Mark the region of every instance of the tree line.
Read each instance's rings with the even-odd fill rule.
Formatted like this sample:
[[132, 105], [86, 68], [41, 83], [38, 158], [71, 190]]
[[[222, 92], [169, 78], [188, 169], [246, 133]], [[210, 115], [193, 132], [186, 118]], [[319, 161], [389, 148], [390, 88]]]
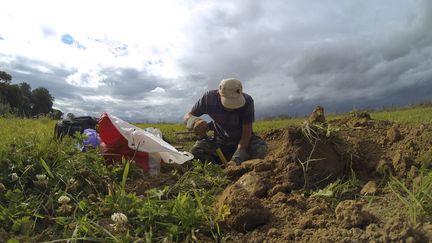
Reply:
[[38, 117], [42, 115], [50, 117], [54, 119], [60, 119], [63, 114], [60, 110], [52, 109], [54, 98], [49, 92], [47, 88], [40, 87], [33, 90], [28, 83], [24, 82], [17, 84], [11, 84], [12, 76], [4, 71], [0, 71], [0, 116], [11, 114], [22, 117]]

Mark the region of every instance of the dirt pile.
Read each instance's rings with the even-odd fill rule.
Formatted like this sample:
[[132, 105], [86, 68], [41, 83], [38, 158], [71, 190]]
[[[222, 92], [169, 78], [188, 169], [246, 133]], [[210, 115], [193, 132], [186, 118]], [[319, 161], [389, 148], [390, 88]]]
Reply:
[[217, 205], [217, 207], [222, 207], [226, 205], [231, 209], [238, 209], [235, 213], [231, 213], [226, 219], [225, 222], [227, 226], [231, 227], [237, 231], [242, 232], [254, 229], [255, 228], [268, 222], [269, 214], [268, 209], [264, 208], [260, 200], [252, 194], [248, 193], [245, 188], [237, 183], [236, 183], [226, 188], [224, 192], [219, 198]]
[[365, 178], [370, 177], [370, 173], [375, 174], [382, 174], [386, 170], [399, 178], [411, 177], [413, 178], [417, 176], [418, 170], [422, 165], [426, 165], [429, 161], [424, 161], [432, 154], [432, 126], [426, 124], [414, 127], [385, 121], [378, 121], [370, 119], [370, 116], [360, 113], [344, 119], [332, 121], [332, 125], [340, 127], [340, 136], [347, 144], [347, 148], [352, 156], [352, 166], [354, 170]]
[[[389, 174], [411, 181], [415, 179], [421, 166], [426, 166], [426, 158], [430, 158], [432, 145], [432, 127], [428, 125], [412, 127], [385, 121], [372, 120], [368, 113], [357, 113], [345, 118], [328, 122], [320, 114], [318, 109], [318, 119], [310, 119], [301, 126], [291, 126], [284, 129], [275, 129], [262, 135], [269, 145], [271, 152], [265, 159], [247, 161], [240, 165], [225, 168], [225, 172], [240, 193], [233, 193], [232, 185], [227, 188], [219, 202], [227, 202], [226, 194], [230, 195], [229, 203], [231, 214], [224, 223], [225, 228], [229, 230], [232, 241], [265, 242], [309, 241], [314, 242], [333, 241], [376, 241], [380, 242], [397, 241], [417, 242], [428, 241], [427, 233], [419, 224], [415, 227], [409, 223], [401, 204], [394, 194], [381, 190]], [[303, 195], [303, 193], [320, 189], [339, 178], [346, 178], [354, 174], [362, 184], [351, 200], [341, 201], [336, 207], [323, 198]], [[240, 212], [246, 207], [249, 215], [263, 215], [264, 220], [260, 220], [258, 224], [251, 225]], [[250, 194], [248, 198], [244, 193]], [[263, 205], [259, 207], [250, 205]]]

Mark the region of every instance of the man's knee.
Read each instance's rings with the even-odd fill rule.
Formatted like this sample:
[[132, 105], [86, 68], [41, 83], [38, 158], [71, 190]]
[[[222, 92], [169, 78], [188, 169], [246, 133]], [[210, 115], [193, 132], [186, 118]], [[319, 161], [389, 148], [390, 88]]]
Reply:
[[248, 152], [250, 157], [249, 159], [263, 159], [268, 153], [268, 147], [266, 143], [260, 138], [258, 137], [254, 139], [249, 146]]
[[206, 161], [211, 162], [209, 161], [214, 161], [215, 153], [213, 147], [213, 145], [207, 142], [197, 141], [192, 147], [190, 150], [190, 153], [192, 153], [195, 159], [201, 160], [202, 162]]
[[268, 149], [267, 145], [263, 144], [265, 145], [254, 146], [250, 154], [251, 154], [252, 159], [258, 159], [256, 158], [263, 159], [268, 153]]

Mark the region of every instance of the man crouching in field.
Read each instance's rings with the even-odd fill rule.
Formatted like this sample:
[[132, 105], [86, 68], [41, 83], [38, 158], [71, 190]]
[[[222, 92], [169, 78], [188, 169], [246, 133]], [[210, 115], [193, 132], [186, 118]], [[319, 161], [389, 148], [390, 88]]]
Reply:
[[[230, 161], [239, 164], [246, 160], [258, 158], [264, 158], [268, 151], [266, 143], [259, 137], [253, 133], [252, 125], [255, 119], [254, 102], [251, 96], [242, 92], [242, 83], [236, 79], [225, 79], [220, 82], [218, 90], [212, 90], [208, 91], [196, 102], [191, 111], [185, 114], [184, 119], [187, 129], [193, 131], [198, 135], [205, 134], [194, 145], [190, 151], [196, 159], [203, 161], [213, 161], [220, 162], [216, 152], [217, 147], [221, 149], [226, 158], [231, 158]], [[209, 128], [208, 124], [198, 117], [205, 114], [209, 115], [213, 120], [214, 138], [210, 139], [205, 135]]]

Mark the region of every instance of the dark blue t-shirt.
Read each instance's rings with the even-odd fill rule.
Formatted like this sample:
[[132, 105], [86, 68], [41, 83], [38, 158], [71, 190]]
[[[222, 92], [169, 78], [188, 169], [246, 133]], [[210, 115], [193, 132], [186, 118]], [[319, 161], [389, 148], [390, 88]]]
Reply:
[[214, 121], [215, 129], [216, 136], [228, 141], [234, 141], [238, 142], [240, 140], [242, 133], [242, 124], [248, 124], [253, 123], [255, 119], [254, 112], [254, 102], [251, 96], [243, 92], [246, 102], [244, 106], [240, 108], [232, 110], [228, 110], [225, 108], [223, 106], [217, 90], [210, 90], [205, 93], [202, 98], [199, 99], [193, 107], [191, 111], [192, 115], [196, 116], [200, 116], [206, 114], [210, 116]]

